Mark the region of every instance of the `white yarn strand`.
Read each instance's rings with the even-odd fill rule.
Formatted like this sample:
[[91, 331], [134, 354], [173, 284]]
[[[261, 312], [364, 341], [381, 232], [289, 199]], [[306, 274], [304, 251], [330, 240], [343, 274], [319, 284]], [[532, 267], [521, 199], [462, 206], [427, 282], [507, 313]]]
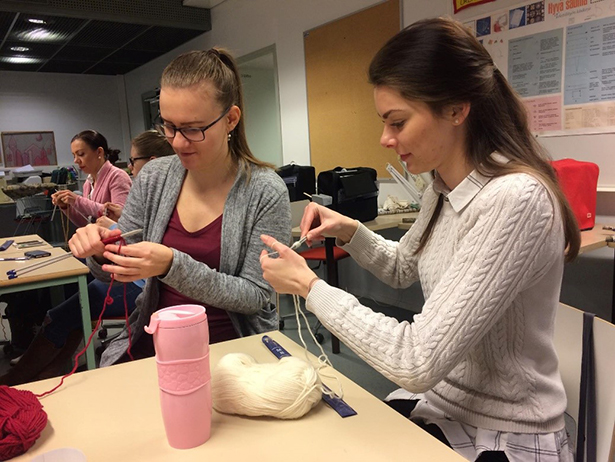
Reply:
[[322, 392], [331, 396], [336, 396], [343, 400], [343, 390], [342, 385], [337, 376], [329, 373], [324, 373], [323, 370], [328, 366], [333, 368], [330, 360], [321, 345], [316, 339], [314, 334], [311, 329], [307, 318], [300, 306], [300, 299], [298, 295], [293, 295], [293, 297], [298, 334], [304, 349], [305, 360], [310, 364], [312, 364], [309, 358], [307, 346], [303, 338], [301, 330], [302, 328], [299, 313], [302, 316], [306, 324], [307, 329], [313, 340], [320, 350], [321, 354], [317, 358], [319, 364], [315, 368], [318, 374], [323, 377], [335, 379], [337, 383], [338, 392], [334, 393], [330, 390], [322, 389]]

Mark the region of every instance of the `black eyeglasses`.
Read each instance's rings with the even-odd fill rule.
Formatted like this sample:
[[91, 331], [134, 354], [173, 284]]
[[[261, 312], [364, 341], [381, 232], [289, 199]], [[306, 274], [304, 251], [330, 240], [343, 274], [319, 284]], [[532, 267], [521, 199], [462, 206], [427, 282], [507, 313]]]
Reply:
[[155, 127], [158, 132], [169, 139], [174, 139], [177, 132], [180, 132], [186, 140], [193, 142], [205, 141], [205, 131], [212, 127], [228, 113], [231, 107], [230, 105], [218, 118], [208, 125], [204, 127], [196, 127], [178, 128], [161, 122], [155, 124]]
[[129, 157], [129, 159], [128, 159], [131, 166], [134, 166], [135, 161], [139, 160], [150, 159], [150, 156], [143, 156], [139, 157]]

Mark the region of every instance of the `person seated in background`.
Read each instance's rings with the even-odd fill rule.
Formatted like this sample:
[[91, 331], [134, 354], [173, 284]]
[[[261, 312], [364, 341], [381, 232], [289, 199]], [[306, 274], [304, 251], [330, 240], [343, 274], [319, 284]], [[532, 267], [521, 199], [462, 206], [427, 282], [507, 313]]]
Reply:
[[[108, 281], [111, 276], [122, 283], [147, 278], [144, 290], [130, 319], [131, 342], [126, 329], [106, 347], [100, 363], [104, 366], [127, 360], [129, 345], [134, 359], [154, 355], [152, 336], [143, 332], [153, 312], [169, 306], [185, 304], [197, 304], [206, 306], [211, 343], [278, 329], [277, 311], [271, 304], [272, 289], [262, 276], [259, 265], [259, 255], [264, 246], [258, 236], [271, 233], [281, 242], [291, 242], [291, 222], [289, 198], [286, 186], [270, 165], [258, 160], [251, 152], [245, 136], [242, 88], [237, 66], [233, 58], [223, 50], [211, 49], [186, 53], [173, 60], [164, 71], [161, 79], [159, 132], [167, 138], [177, 155], [158, 159], [147, 164], [139, 172], [118, 222], [119, 230], [109, 230], [96, 224], [79, 228], [68, 244], [76, 257], [85, 257], [94, 276]], [[130, 237], [126, 245], [104, 244], [100, 240], [141, 228], [144, 235]]]
[[[83, 339], [81, 310], [79, 299], [79, 294], [75, 294], [59, 305], [48, 311], [45, 316], [42, 329], [16, 364], [8, 373], [0, 377], [0, 385], [14, 385], [61, 375]], [[133, 138], [130, 163], [136, 166], [132, 172], [135, 177], [148, 160], [175, 154], [166, 138], [155, 130], [149, 130]], [[88, 284], [88, 290], [91, 319], [98, 319], [110, 284], [95, 279]], [[114, 284], [109, 295], [113, 298], [113, 302], [106, 307], [105, 317], [121, 317], [125, 316], [124, 295], [124, 284]], [[130, 313], [134, 310], [136, 298], [141, 292], [144, 285], [143, 279], [126, 284], [126, 307]], [[108, 228], [117, 224], [104, 215], [96, 222]], [[134, 161], [138, 158], [138, 164]]]
[[80, 227], [93, 222], [104, 213], [104, 203], [109, 202], [124, 205], [131, 186], [131, 180], [128, 174], [123, 170], [113, 166], [109, 161], [109, 157], [117, 158], [118, 151], [109, 149], [106, 138], [101, 134], [93, 130], [85, 130], [74, 136], [71, 142], [71, 150], [73, 154], [75, 163], [82, 171], [88, 175], [83, 187], [83, 195], [80, 196], [69, 190], [59, 190], [51, 196], [53, 204], [59, 207], [70, 219], [76, 226]]
[[373, 84], [376, 109], [384, 124], [380, 145], [395, 150], [412, 174], [436, 171], [435, 181], [424, 191], [422, 207], [416, 223], [397, 243], [368, 230], [364, 225], [318, 204], [308, 204], [301, 223], [301, 234], [310, 242], [331, 236], [362, 266], [393, 287], [405, 288], [420, 279], [426, 302], [411, 324], [387, 317], [364, 306], [353, 296], [318, 279], [302, 257], [271, 237], [263, 236], [264, 242], [280, 255], [276, 259], [261, 255], [264, 276], [278, 293], [298, 294], [306, 299], [306, 308], [317, 316], [323, 325], [369, 364], [404, 389], [394, 395], [406, 397], [392, 404], [396, 409], [471, 461], [572, 461], [571, 449], [563, 421], [567, 402], [553, 342], [555, 314], [558, 307], [564, 264], [577, 256], [580, 244], [579, 228], [547, 156], [530, 132], [525, 106], [485, 49], [462, 24], [446, 18], [420, 20], [392, 37], [376, 55], [369, 66], [369, 81]]
[[[129, 168], [134, 179], [139, 172], [150, 160], [175, 154], [172, 146], [167, 141], [167, 139], [156, 130], [149, 130], [132, 139], [129, 161]], [[104, 212], [103, 216], [97, 219], [96, 223], [102, 226], [109, 228], [118, 221], [123, 209], [123, 205], [107, 201], [104, 205]]]

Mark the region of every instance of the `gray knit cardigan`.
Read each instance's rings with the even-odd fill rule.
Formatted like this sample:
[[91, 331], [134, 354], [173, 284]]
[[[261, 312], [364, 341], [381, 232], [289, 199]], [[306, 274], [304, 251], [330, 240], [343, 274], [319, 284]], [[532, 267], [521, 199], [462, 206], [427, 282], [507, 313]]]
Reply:
[[[271, 235], [281, 242], [291, 242], [291, 216], [287, 189], [282, 179], [272, 170], [252, 166], [249, 182], [245, 171], [239, 170], [224, 207], [222, 224], [220, 268], [216, 271], [186, 254], [173, 248], [173, 262], [167, 275], [161, 278], [148, 278], [142, 294], [136, 299], [136, 308], [130, 317], [133, 344], [139, 339], [153, 312], [157, 309], [159, 297], [159, 281], [167, 284], [188, 297], [227, 311], [238, 334], [245, 336], [277, 329], [278, 323], [277, 313], [270, 303], [273, 290], [263, 278], [259, 258], [260, 253], [264, 246], [260, 240], [261, 233]], [[128, 242], [150, 241], [156, 243], [161, 242], [174, 209], [187, 171], [175, 155], [152, 160], [142, 169], [132, 187], [118, 225], [122, 232], [143, 228], [143, 234]], [[126, 328], [119, 337], [109, 344], [101, 359], [101, 366], [113, 365], [128, 349], [128, 336]], [[88, 258], [88, 265], [96, 279], [109, 281], [110, 277], [93, 258]]]

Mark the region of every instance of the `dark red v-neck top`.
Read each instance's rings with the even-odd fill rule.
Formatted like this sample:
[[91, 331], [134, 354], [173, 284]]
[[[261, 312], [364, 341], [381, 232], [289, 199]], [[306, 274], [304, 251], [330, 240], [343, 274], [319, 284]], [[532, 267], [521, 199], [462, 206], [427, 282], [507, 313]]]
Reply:
[[[162, 244], [168, 247], [176, 249], [189, 255], [196, 260], [205, 264], [212, 269], [219, 270], [221, 249], [222, 215], [200, 230], [193, 232], [188, 232], [181, 223], [177, 210], [175, 208], [162, 240]], [[196, 304], [205, 306], [207, 313], [210, 335], [210, 343], [214, 343], [239, 338], [226, 311], [206, 304], [205, 302], [189, 298], [168, 285], [161, 283], [158, 309], [184, 304]]]

